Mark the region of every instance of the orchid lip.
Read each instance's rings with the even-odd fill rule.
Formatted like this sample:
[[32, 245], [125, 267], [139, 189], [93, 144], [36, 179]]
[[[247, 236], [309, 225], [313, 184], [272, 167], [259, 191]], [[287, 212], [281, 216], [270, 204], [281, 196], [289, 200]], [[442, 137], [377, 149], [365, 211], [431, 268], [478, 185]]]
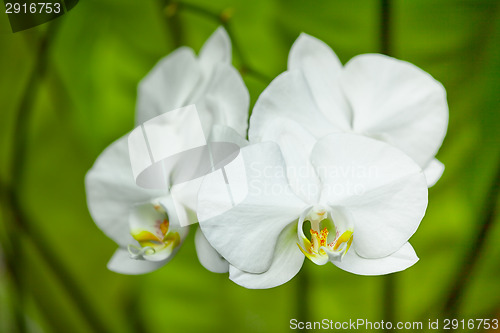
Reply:
[[160, 204], [156, 202], [151, 202], [135, 206], [132, 210], [130, 220], [131, 235], [137, 241], [138, 245], [132, 244], [127, 247], [131, 259], [144, 259], [152, 261], [159, 261], [167, 258], [172, 252], [176, 248], [181, 244], [181, 238], [179, 232], [171, 227], [168, 214], [165, 208]]
[[[354, 230], [350, 218], [349, 213], [343, 209], [337, 207], [332, 209], [322, 206], [314, 206], [305, 213], [298, 224], [298, 243], [299, 248], [305, 256], [315, 263], [321, 265], [325, 264], [329, 261], [341, 261], [351, 246], [353, 239]], [[310, 239], [306, 236], [303, 230], [303, 226], [304, 222], [309, 222], [311, 226], [309, 231]]]

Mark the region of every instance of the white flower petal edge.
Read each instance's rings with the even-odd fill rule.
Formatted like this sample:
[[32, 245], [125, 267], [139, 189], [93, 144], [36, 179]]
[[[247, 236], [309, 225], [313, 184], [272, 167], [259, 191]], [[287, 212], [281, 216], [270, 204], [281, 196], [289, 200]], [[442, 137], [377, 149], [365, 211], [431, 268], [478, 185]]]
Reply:
[[340, 74], [342, 67], [341, 63], [337, 56], [329, 46], [322, 41], [312, 36], [305, 33], [301, 33], [292, 46], [288, 58], [288, 70], [300, 69], [304, 66], [304, 62], [309, 62], [309, 61], [318, 63], [319, 67], [317, 68], [322, 68], [325, 73], [326, 80], [335, 80], [336, 76]]
[[401, 149], [416, 161], [424, 169], [434, 157], [442, 143], [446, 132], [448, 121], [448, 109], [445, 90], [442, 85], [427, 73], [410, 63], [379, 54], [365, 54], [354, 57], [346, 64], [340, 78], [342, 88], [353, 109], [353, 131], [359, 133], [381, 139]]
[[339, 77], [342, 72], [342, 65], [337, 56], [330, 47], [320, 40], [304, 33], [302, 33], [294, 43], [290, 51], [288, 59], [288, 70], [301, 70], [318, 108], [328, 120], [338, 128], [348, 132], [352, 119], [352, 114], [345, 98], [343, 95], [339, 86]]
[[199, 57], [201, 66], [208, 75], [215, 65], [219, 63], [225, 63], [230, 64], [232, 57], [232, 51], [231, 42], [226, 30], [222, 27], [219, 27], [207, 40], [201, 49]]
[[162, 59], [158, 63], [139, 84], [136, 119], [136, 124], [138, 125], [156, 116], [182, 106], [194, 103], [195, 97], [202, 96], [209, 80], [217, 65], [221, 63], [231, 65], [231, 45], [229, 37], [223, 27], [219, 27], [207, 40], [200, 50], [200, 55], [197, 59], [192, 49], [187, 47], [180, 47]]
[[[166, 193], [162, 191], [148, 190], [137, 186], [133, 180], [127, 148], [127, 137], [125, 136], [110, 145], [99, 157], [91, 170], [87, 173], [86, 181], [88, 204], [92, 216], [97, 225], [111, 238], [121, 246], [110, 260], [107, 267], [112, 271], [123, 274], [142, 274], [150, 272], [164, 265], [175, 255], [186, 236], [188, 228], [180, 228], [175, 226], [175, 220], [170, 219], [170, 229], [175, 230], [180, 234], [180, 242], [165, 251], [161, 251], [154, 255], [146, 256], [148, 260], [140, 258], [133, 259], [130, 250], [138, 252], [144, 247], [131, 234], [134, 227], [138, 227], [137, 235], [144, 231], [154, 233], [154, 218], [147, 218], [144, 214], [157, 214], [154, 208], [155, 204], [163, 204], [167, 211], [173, 211], [164, 198]], [[220, 257], [207, 243], [200, 242], [199, 236], [195, 241], [199, 258], [203, 266], [214, 272], [228, 272], [227, 263], [220, 262], [216, 267], [216, 260], [221, 261]], [[237, 135], [229, 129], [221, 127], [233, 135]], [[146, 242], [152, 239], [147, 237]], [[221, 265], [227, 268], [221, 269]]]
[[[216, 273], [225, 273], [229, 271], [229, 264], [210, 244], [199, 227], [198, 226], [195, 236], [195, 246], [197, 255], [200, 262], [207, 270]], [[209, 138], [208, 142], [228, 142], [233, 143], [241, 147], [248, 145], [248, 142], [232, 128], [224, 125], [214, 125]], [[193, 211], [197, 211], [197, 196], [192, 196], [192, 193], [198, 193], [204, 177], [199, 177], [201, 178], [182, 184], [180, 187], [180, 192], [176, 187], [176, 198], [183, 203]]]
[[166, 259], [161, 261], [156, 261], [140, 260], [132, 259], [129, 252], [125, 249], [119, 248], [115, 252], [107, 264], [107, 268], [112, 271], [117, 273], [131, 275], [136, 275], [149, 273], [156, 270], [164, 265], [173, 258], [173, 255]]
[[152, 199], [163, 196], [165, 193], [161, 191], [146, 189], [137, 186], [133, 178], [128, 149], [128, 136], [123, 136], [107, 147], [99, 156], [85, 178], [87, 201], [89, 212], [97, 226], [110, 238], [122, 247], [126, 247], [134, 242], [134, 240], [130, 233], [129, 222], [129, 215], [132, 207], [137, 203], [148, 202]]
[[[188, 231], [188, 227], [180, 227], [173, 215], [168, 216], [168, 211], [172, 212], [171, 201], [166, 191], [144, 189], [136, 185], [133, 179], [128, 152], [128, 137], [124, 136], [108, 146], [98, 158], [87, 174], [85, 180], [88, 208], [93, 219], [100, 229], [120, 246], [108, 265], [112, 271], [127, 274], [139, 274], [155, 267], [160, 267], [156, 263], [166, 263], [176, 252], [186, 237]], [[129, 260], [125, 260], [122, 251], [127, 252]], [[155, 265], [143, 263], [141, 261], [155, 262]], [[182, 210], [184, 205], [178, 205]]]
[[237, 284], [250, 289], [264, 289], [276, 287], [287, 282], [295, 276], [300, 270], [304, 261], [304, 256], [299, 249], [297, 245], [296, 224], [292, 223], [285, 228], [281, 233], [277, 243], [272, 263], [266, 272], [259, 274], [248, 273], [240, 270], [230, 265], [229, 274], [230, 279]]
[[248, 125], [249, 93], [238, 71], [233, 66], [226, 64], [220, 63], [215, 66], [215, 69], [211, 79], [207, 86], [202, 99], [195, 100], [196, 106], [199, 110], [200, 119], [206, 136], [209, 137], [213, 126], [217, 124], [224, 125], [232, 128], [241, 136], [246, 137]]
[[[292, 47], [289, 56], [288, 70], [271, 82], [258, 99], [251, 117], [249, 135], [251, 143], [260, 142], [265, 125], [271, 121], [282, 118], [292, 119], [303, 126], [318, 139], [328, 134], [336, 132], [353, 132], [387, 142], [401, 149], [410, 156], [424, 169], [431, 164], [445, 136], [448, 122], [448, 109], [445, 90], [442, 85], [428, 74], [412, 64], [382, 55], [372, 54], [356, 56], [339, 70], [339, 62], [333, 51], [321, 41], [309, 35], [301, 34]], [[429, 186], [434, 184], [437, 179], [429, 179]]]
[[354, 251], [348, 251], [343, 260], [334, 262], [335, 265], [341, 269], [354, 274], [361, 275], [384, 275], [404, 270], [412, 266], [419, 260], [413, 248], [409, 243], [405, 243], [399, 250], [386, 257], [371, 259], [361, 257]]
[[433, 187], [436, 183], [441, 177], [444, 171], [445, 167], [443, 163], [436, 159], [434, 159], [425, 167], [424, 172], [425, 176], [426, 176], [428, 187]]
[[[249, 145], [241, 150], [241, 156], [226, 166], [225, 173], [213, 174], [205, 178], [199, 193], [199, 204], [198, 215], [201, 227], [212, 246], [230, 262], [230, 276], [233, 281], [249, 288], [269, 288], [287, 281], [297, 273], [302, 263], [298, 255], [297, 248], [307, 257], [317, 264], [345, 262], [341, 267], [349, 267], [349, 261], [361, 256], [366, 259], [381, 259], [397, 253], [415, 231], [424, 215], [427, 204], [427, 187], [425, 178], [421, 170], [410, 157], [388, 144], [359, 135], [339, 133], [329, 135], [317, 143], [311, 152], [311, 160], [322, 182], [322, 192], [319, 201], [312, 206], [299, 198], [288, 184], [283, 157], [277, 144], [270, 142]], [[385, 260], [386, 265], [393, 265], [392, 271], [403, 269], [399, 261]], [[290, 226], [294, 226], [296, 248], [290, 238]], [[350, 249], [356, 252], [357, 257], [346, 256]], [[306, 234], [304, 225], [306, 221], [311, 230]], [[377, 167], [374, 174], [369, 173], [371, 165]], [[356, 188], [360, 184], [366, 186], [357, 193]]]
[[353, 246], [357, 253], [367, 258], [378, 258], [387, 256], [396, 251], [413, 235], [425, 214], [428, 193], [426, 180], [420, 168], [413, 160], [398, 149], [383, 142], [358, 135], [337, 133], [329, 135], [318, 142], [313, 150], [311, 157], [313, 164], [317, 169], [323, 185], [321, 204], [332, 206], [342, 206], [353, 215], [354, 235]]
[[140, 82], [138, 88], [136, 111], [136, 125], [139, 125], [157, 116], [185, 105], [191, 104], [190, 99], [191, 95], [202, 79], [202, 73], [193, 50], [187, 47], [180, 47], [159, 61], [149, 73]]
[[[190, 216], [196, 205], [190, 193], [196, 193], [200, 182], [196, 180], [177, 189], [175, 194], [182, 202], [175, 201], [173, 192], [147, 190], [137, 186], [133, 180], [127, 145], [127, 137], [123, 137], [106, 149], [97, 160], [86, 176], [86, 187], [89, 210], [96, 224], [111, 238], [120, 245], [120, 249], [110, 262], [110, 269], [127, 274], [140, 274], [154, 269], [167, 262], [176, 252], [187, 234], [187, 228], [182, 228], [174, 221], [170, 221], [176, 214], [168, 214], [174, 209], [181, 214]], [[239, 74], [231, 65], [231, 43], [224, 28], [218, 28], [202, 47], [198, 59], [190, 48], [181, 47], [160, 61], [148, 75], [139, 83], [136, 119], [136, 124], [141, 124], [145, 121], [166, 112], [190, 104], [197, 104], [205, 136], [211, 136], [214, 125], [229, 125], [235, 129], [226, 129], [224, 135], [215, 134], [226, 139], [232, 138], [242, 144], [247, 142], [240, 137], [246, 135], [249, 98], [248, 92]], [[125, 260], [123, 251], [128, 250], [129, 260]]]
[[[270, 122], [279, 121], [285, 119], [294, 121], [300, 124], [318, 139], [332, 132], [332, 126], [329, 120], [317, 107], [303, 74], [298, 70], [291, 70], [283, 73], [276, 77], [260, 95], [255, 105], [250, 119], [249, 140], [252, 143], [262, 142], [262, 138], [265, 134], [265, 129]], [[339, 127], [336, 131], [340, 131]]]
[[[269, 142], [249, 146], [242, 148], [238, 157], [224, 168], [225, 176], [221, 171], [210, 174], [206, 176], [200, 189], [198, 197], [198, 216], [203, 233], [213, 247], [231, 264], [241, 270], [252, 273], [261, 273], [267, 271], [271, 265], [279, 235], [285, 227], [296, 220], [306, 205], [290, 189], [284, 172], [285, 166], [279, 148], [276, 144]], [[265, 175], [274, 170], [281, 173], [275, 177]]]
[[206, 42], [202, 48], [197, 59], [192, 49], [183, 46], [161, 60], [139, 84], [137, 104], [136, 125], [139, 125], [148, 120], [163, 113], [191, 104], [195, 104], [201, 119], [206, 138], [210, 135], [212, 124], [221, 124], [233, 127], [241, 136], [246, 136], [249, 101], [248, 91], [239, 73], [231, 64], [231, 44], [226, 31], [222, 28], [218, 28]]
[[199, 260], [202, 265], [208, 270], [215, 273], [225, 273], [229, 271], [229, 264], [210, 244], [204, 235], [200, 228], [197, 228], [195, 235], [196, 252]]

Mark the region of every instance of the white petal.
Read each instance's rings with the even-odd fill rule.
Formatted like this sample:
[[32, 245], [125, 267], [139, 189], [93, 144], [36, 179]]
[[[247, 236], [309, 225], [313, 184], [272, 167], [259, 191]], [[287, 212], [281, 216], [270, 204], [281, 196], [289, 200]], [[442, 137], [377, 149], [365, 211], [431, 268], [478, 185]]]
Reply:
[[428, 186], [429, 187], [431, 187], [435, 185], [438, 180], [439, 180], [443, 173], [445, 168], [444, 164], [442, 163], [438, 160], [434, 158], [431, 161], [424, 169], [424, 174], [426, 178]]
[[131, 259], [128, 251], [124, 249], [119, 248], [115, 252], [110, 260], [107, 265], [108, 269], [117, 273], [131, 275], [143, 274], [151, 272], [165, 265], [171, 258], [161, 261], [151, 261], [139, 259]]
[[293, 70], [281, 74], [273, 80], [260, 96], [254, 107], [250, 121], [249, 139], [251, 143], [262, 142], [263, 131], [269, 121], [274, 121], [282, 119], [290, 119], [300, 124], [318, 139], [335, 130], [328, 119], [318, 108], [313, 97], [309, 91], [309, 87], [301, 71], [297, 70]]
[[427, 205], [427, 185], [426, 180], [419, 166], [409, 157], [396, 148], [383, 142], [357, 135], [339, 133], [330, 135], [319, 141], [312, 152], [312, 161], [323, 183], [322, 203], [347, 208], [354, 216], [354, 247], [359, 254], [367, 258], [375, 258], [387, 256], [401, 247], [417, 229], [425, 213]]
[[244, 147], [249, 144], [247, 140], [242, 136], [236, 132], [233, 128], [227, 126], [221, 125], [214, 125], [212, 129], [211, 134], [208, 140], [210, 142], [225, 142], [234, 143], [240, 147]]
[[349, 250], [341, 262], [333, 262], [335, 265], [343, 270], [360, 275], [383, 275], [404, 270], [415, 264], [419, 260], [413, 248], [409, 243], [405, 243], [398, 251], [386, 257], [369, 259], [359, 256], [354, 249]]
[[293, 194], [288, 185], [285, 173], [285, 167], [279, 148], [276, 144], [269, 142], [247, 146], [241, 149], [239, 156], [224, 168], [206, 176], [199, 193], [198, 210], [198, 216], [203, 233], [214, 248], [234, 266], [242, 270], [253, 273], [262, 273], [270, 267], [276, 243], [279, 235], [286, 226], [296, 220], [302, 211], [305, 204]]
[[192, 49], [185, 47], [181, 47], [162, 59], [158, 63], [139, 84], [136, 111], [136, 125], [142, 124], [146, 121], [171, 110], [190, 104], [191, 97], [195, 91], [199, 89], [199, 84], [202, 79], [202, 71]]
[[221, 62], [229, 64], [231, 63], [231, 42], [229, 37], [226, 31], [223, 27], [219, 27], [209, 38], [205, 43], [200, 51], [199, 57], [201, 66], [208, 72], [213, 68], [216, 64]]
[[215, 273], [225, 273], [229, 271], [229, 264], [210, 244], [203, 234], [200, 228], [197, 229], [195, 236], [196, 253], [201, 264], [208, 270]]
[[[190, 212], [196, 212], [197, 210], [198, 193], [204, 177], [201, 177], [179, 184], [174, 185], [171, 189], [171, 193], [178, 210], [187, 209], [186, 215], [189, 217], [189, 225], [198, 222], [197, 216], [191, 216]], [[211, 142], [233, 143], [240, 147], [248, 145], [248, 142], [235, 131], [229, 127], [221, 125], [215, 125], [212, 129], [211, 135], [208, 141]], [[227, 163], [226, 160], [231, 160], [234, 158], [233, 154], [238, 154], [238, 151], [236, 151], [226, 158], [227, 159], [221, 158], [219, 161], [214, 167], [218, 168], [219, 166]], [[227, 149], [222, 149], [218, 152], [225, 154]], [[211, 153], [217, 153], [213, 149]], [[187, 225], [182, 223], [181, 223], [181, 225]]]
[[136, 185], [134, 180], [130, 163], [128, 148], [128, 139], [125, 135], [106, 148], [96, 161], [87, 174], [85, 180], [88, 208], [93, 219], [100, 229], [109, 237], [123, 247], [136, 242], [130, 234], [129, 221], [129, 217], [130, 211], [135, 204], [139, 203], [148, 202], [152, 199], [165, 195], [165, 192], [161, 191], [144, 189]]
[[219, 63], [215, 67], [212, 75], [209, 80], [205, 91], [195, 100], [206, 137], [210, 135], [212, 125], [218, 124], [228, 126], [232, 128], [240, 135], [245, 137], [248, 125], [249, 93], [240, 75], [236, 69], [228, 64]]
[[342, 64], [334, 52], [322, 41], [306, 34], [302, 33], [292, 46], [288, 59], [288, 70], [302, 70], [313, 97], [318, 107], [337, 129], [341, 129], [345, 131], [350, 129], [351, 119], [351, 111], [341, 90], [339, 82], [339, 78], [342, 68]]
[[272, 288], [283, 284], [287, 282], [291, 279], [300, 271], [305, 257], [298, 248], [297, 243], [297, 227], [295, 223], [286, 227], [281, 233], [277, 243], [273, 260], [271, 265], [268, 270], [263, 273], [257, 274], [248, 273], [231, 266], [229, 270], [230, 274], [230, 279], [241, 286], [251, 289], [261, 289]]
[[221, 124], [233, 127], [241, 136], [246, 136], [249, 101], [249, 95], [246, 87], [240, 75], [231, 64], [231, 44], [226, 31], [221, 27], [216, 30], [202, 48], [198, 60], [191, 49], [182, 47], [160, 61], [140, 83], [138, 95], [136, 125], [141, 123], [165, 112], [190, 104], [196, 104], [206, 137], [210, 135], [212, 124]]
[[446, 93], [442, 85], [428, 74], [412, 64], [382, 55], [376, 54], [368, 54], [355, 57], [347, 63], [341, 77], [342, 87], [353, 109], [353, 131], [386, 141], [398, 147], [413, 158], [423, 168], [434, 156], [441, 145], [446, 132], [448, 120], [448, 108], [446, 98]]
[[196, 212], [197, 208], [197, 198], [199, 189], [203, 180], [203, 176], [195, 179], [175, 185], [171, 188], [171, 192], [173, 200], [175, 211], [179, 210], [186, 217], [180, 219], [180, 225], [186, 225], [186, 221], [189, 221], [188, 224], [192, 224], [197, 222], [196, 216], [191, 216], [189, 211]]
[[288, 182], [294, 193], [307, 203], [314, 204], [318, 202], [321, 189], [321, 185], [309, 158], [312, 150], [316, 142], [314, 136], [294, 121], [280, 118], [281, 119], [271, 120], [266, 124], [262, 132], [262, 142], [271, 141], [277, 143], [280, 147], [287, 168], [286, 172], [287, 174]]
[[310, 58], [316, 61], [324, 69], [325, 73], [333, 77], [337, 76], [342, 67], [342, 64], [330, 47], [320, 40], [305, 33], [301, 33], [300, 35], [294, 43], [290, 51], [288, 59], [288, 70], [301, 69], [305, 60]]

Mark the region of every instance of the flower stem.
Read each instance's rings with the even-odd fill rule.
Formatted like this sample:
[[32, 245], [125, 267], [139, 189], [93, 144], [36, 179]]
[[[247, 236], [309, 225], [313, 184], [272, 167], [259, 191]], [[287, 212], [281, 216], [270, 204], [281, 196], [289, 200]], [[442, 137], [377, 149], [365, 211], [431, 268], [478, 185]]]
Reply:
[[272, 78], [257, 70], [248, 63], [246, 56], [241, 47], [238, 39], [235, 37], [232, 26], [231, 21], [232, 10], [230, 8], [222, 11], [221, 13], [216, 13], [197, 5], [189, 3], [172, 1], [169, 6], [177, 6], [176, 9], [181, 10], [186, 10], [206, 17], [216, 22], [224, 27], [230, 37], [233, 49], [240, 62], [240, 66], [239, 70], [242, 75], [250, 75], [267, 84], [267, 83], [271, 82]]
[[[15, 313], [15, 319], [18, 332], [26, 332], [26, 326], [24, 308], [25, 299], [23, 263], [24, 257], [23, 231], [25, 228], [24, 220], [20, 219], [19, 205], [15, 205], [18, 190], [22, 185], [25, 162], [25, 155], [28, 132], [28, 127], [30, 115], [33, 108], [34, 99], [40, 80], [44, 73], [50, 39], [56, 26], [60, 23], [58, 19], [57, 21], [50, 23], [49, 28], [46, 34], [41, 40], [38, 47], [38, 56], [33, 70], [26, 86], [19, 105], [17, 114], [14, 125], [15, 138], [13, 138], [12, 156], [10, 163], [10, 169], [11, 179], [10, 184], [6, 184], [2, 186], [2, 200], [5, 204], [6, 208], [10, 210], [10, 216], [6, 218], [6, 222], [10, 221], [12, 223], [6, 223], [7, 236], [6, 249], [6, 265], [11, 274], [13, 289], [13, 306]], [[19, 240], [15, 245], [11, 240]]]
[[168, 29], [167, 29], [170, 34], [173, 41], [174, 47], [176, 48], [180, 47], [183, 43], [183, 39], [184, 33], [180, 20], [178, 13], [178, 4], [170, 0], [164, 0], [159, 4], [164, 8], [162, 8], [166, 17], [166, 21]]
[[[297, 302], [297, 306], [296, 309], [297, 313], [296, 317], [299, 322], [306, 322], [310, 319], [309, 315], [308, 300], [308, 295], [310, 295], [309, 278], [308, 270], [307, 269], [308, 263], [304, 261], [304, 263], [296, 278], [297, 282], [296, 286], [297, 290], [296, 298]], [[305, 328], [299, 330], [299, 332], [308, 332], [309, 330]]]
[[464, 259], [455, 276], [455, 280], [451, 283], [451, 287], [446, 301], [444, 307], [443, 314], [449, 318], [455, 318], [459, 312], [460, 305], [467, 285], [471, 280], [471, 276], [484, 248], [488, 233], [491, 229], [496, 217], [498, 213], [498, 202], [500, 195], [500, 160], [497, 168], [496, 173], [486, 196], [486, 200], [482, 209], [482, 218], [479, 224], [476, 237], [474, 241], [469, 243], [472, 245], [467, 249], [463, 257]]
[[[383, 276], [383, 291], [384, 295], [383, 300], [383, 317], [384, 321], [394, 323], [395, 321], [395, 296], [396, 282], [397, 282], [395, 274], [391, 274]], [[385, 331], [390, 331], [389, 329]]]
[[[26, 323], [24, 313], [24, 302], [25, 298], [22, 266], [19, 261], [23, 261], [23, 238], [10, 238], [17, 235], [15, 227], [12, 223], [7, 223], [13, 219], [8, 206], [9, 194], [8, 187], [2, 183], [0, 189], [2, 208], [2, 220], [6, 223], [1, 227], [4, 229], [0, 235], [0, 247], [2, 254], [2, 259], [5, 269], [3, 273], [6, 277], [7, 290], [9, 294], [9, 301], [12, 312], [12, 321], [8, 323], [9, 327], [20, 333], [26, 332]], [[14, 244], [13, 239], [16, 239], [16, 244]]]
[[380, 6], [381, 11], [380, 32], [380, 48], [381, 48], [380, 52], [386, 55], [391, 55], [392, 52], [391, 47], [391, 37], [390, 33], [391, 21], [391, 7], [390, 0], [381, 0], [381, 8]]
[[[12, 218], [6, 219], [9, 239], [18, 240], [26, 239], [32, 243], [58, 279], [61, 285], [73, 300], [75, 304], [94, 332], [104, 332], [108, 331], [94, 311], [92, 306], [65, 267], [57, 258], [43, 238], [43, 233], [37, 230], [37, 223], [30, 223], [22, 205], [19, 191], [22, 187], [27, 145], [28, 131], [35, 98], [41, 80], [44, 76], [48, 61], [48, 52], [50, 44], [54, 39], [62, 19], [58, 19], [50, 23], [47, 31], [39, 45], [36, 62], [21, 100], [14, 125], [15, 137], [13, 141], [11, 164], [11, 182], [2, 188], [2, 200], [10, 212]], [[23, 301], [24, 287], [22, 282], [23, 262], [22, 252], [23, 248], [22, 243], [10, 244], [10, 248], [6, 252], [7, 267], [11, 270], [16, 294], [19, 298], [19, 309], [21, 313], [17, 315], [17, 324], [19, 333], [26, 331], [26, 324], [24, 318]]]
[[[392, 52], [391, 45], [391, 21], [392, 17], [390, 0], [380, 0], [380, 52], [390, 56]], [[395, 318], [395, 293], [396, 277], [394, 274], [390, 274], [383, 277], [383, 317], [385, 321], [394, 322]]]
[[48, 246], [48, 242], [44, 239], [43, 234], [38, 228], [36, 222], [30, 224], [28, 218], [20, 206], [18, 196], [13, 191], [10, 195], [10, 205], [15, 220], [20, 232], [29, 239], [35, 248], [37, 253], [42, 257], [68, 295], [69, 295], [80, 312], [94, 332], [109, 332], [106, 326], [95, 311], [93, 306], [65, 266], [57, 257], [53, 250]]

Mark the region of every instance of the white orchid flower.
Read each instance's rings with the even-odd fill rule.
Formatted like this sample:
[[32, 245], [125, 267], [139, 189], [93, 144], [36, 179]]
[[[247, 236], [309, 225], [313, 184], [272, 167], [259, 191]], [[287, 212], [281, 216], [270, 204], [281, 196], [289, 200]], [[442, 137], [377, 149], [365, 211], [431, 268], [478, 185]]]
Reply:
[[[152, 271], [162, 266], [172, 258], [181, 245], [187, 235], [189, 227], [182, 227], [177, 217], [180, 214], [196, 223], [196, 207], [197, 185], [187, 187], [179, 206], [173, 207], [171, 194], [168, 189], [162, 190], [149, 190], [136, 185], [132, 171], [127, 140], [129, 135], [125, 135], [106, 148], [86, 175], [85, 179], [88, 205], [91, 216], [100, 229], [118, 244], [119, 248], [108, 263], [108, 268], [113, 271], [125, 274], [140, 274]], [[230, 137], [245, 136], [247, 125], [247, 116], [249, 101], [248, 92], [239, 74], [231, 65], [231, 43], [224, 28], [218, 28], [202, 47], [198, 58], [188, 47], [181, 47], [160, 61], [142, 81], [139, 86], [136, 118], [138, 125], [163, 113], [190, 104], [195, 104], [202, 122], [205, 137], [230, 136]], [[201, 232], [197, 231], [195, 241], [200, 262], [208, 269], [215, 272], [224, 272], [228, 270], [228, 264], [210, 246]]]
[[248, 127], [248, 115], [249, 95], [239, 73], [231, 64], [231, 42], [224, 28], [219, 27], [201, 48], [199, 57], [196, 57], [192, 49], [188, 47], [180, 47], [159, 62], [139, 84], [136, 112], [136, 125], [140, 125], [146, 121], [171, 110], [191, 104], [196, 104], [206, 137], [210, 136], [212, 125], [217, 124], [225, 125], [233, 129], [244, 138]]
[[201, 229], [212, 246], [231, 264], [229, 269], [230, 279], [246, 288], [271, 288], [287, 282], [301, 269], [305, 256], [320, 266], [329, 262], [348, 272], [365, 275], [379, 275], [404, 270], [419, 260], [408, 240], [418, 227], [427, 207], [427, 183], [421, 168], [409, 157], [398, 149], [386, 143], [359, 135], [340, 133], [331, 134], [317, 141], [314, 136], [294, 121], [280, 119], [268, 125], [273, 128], [263, 140], [268, 142], [252, 144], [241, 149], [238, 157], [224, 168], [225, 174], [220, 171], [206, 176], [199, 191], [198, 214]]
[[434, 158], [441, 145], [447, 130], [448, 112], [445, 90], [442, 85], [428, 74], [410, 63], [379, 54], [367, 54], [356, 56], [343, 66], [334, 52], [323, 42], [306, 34], [301, 34], [292, 46], [288, 60], [288, 70], [276, 78], [261, 95], [253, 110], [249, 134], [250, 142], [260, 142], [267, 131], [267, 124], [274, 119], [281, 118], [292, 119], [304, 126], [317, 139], [334, 132], [346, 132], [360, 134], [389, 143], [397, 147], [414, 159], [424, 170], [430, 188], [443, 174], [444, 165]]

